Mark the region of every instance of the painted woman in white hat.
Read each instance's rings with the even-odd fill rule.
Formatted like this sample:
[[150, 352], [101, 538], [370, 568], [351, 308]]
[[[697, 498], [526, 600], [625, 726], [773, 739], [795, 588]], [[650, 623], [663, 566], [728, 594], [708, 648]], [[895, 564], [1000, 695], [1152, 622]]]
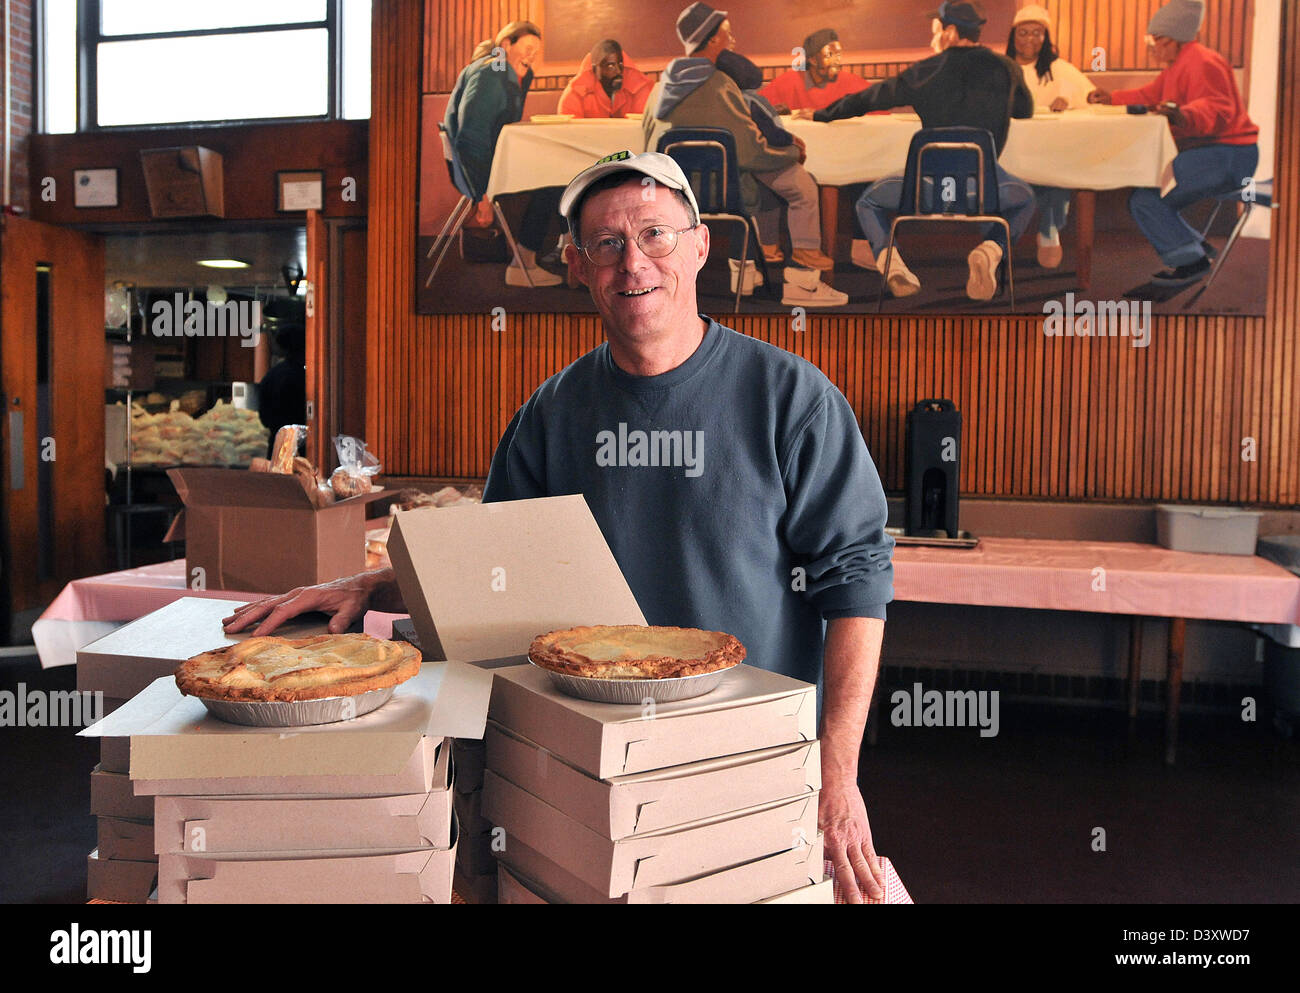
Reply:
[[[1059, 56], [1051, 38], [1051, 20], [1046, 8], [1038, 5], [1027, 5], [1017, 12], [1008, 40], [1006, 54], [1022, 66], [1026, 82], [1033, 95], [1037, 112], [1084, 108], [1088, 102], [1088, 95], [1095, 87], [1079, 69]], [[1033, 185], [1038, 208], [1038, 263], [1045, 268], [1057, 268], [1062, 260], [1060, 233], [1067, 220], [1071, 191], [1056, 187]]]

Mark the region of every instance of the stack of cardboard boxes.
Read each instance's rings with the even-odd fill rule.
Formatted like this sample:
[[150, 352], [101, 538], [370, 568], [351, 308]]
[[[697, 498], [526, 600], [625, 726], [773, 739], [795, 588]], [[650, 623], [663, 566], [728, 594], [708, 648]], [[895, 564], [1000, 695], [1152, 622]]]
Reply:
[[[494, 677], [483, 755], [472, 745], [457, 749], [467, 767], [483, 763], [482, 789], [458, 791], [456, 801], [463, 828], [459, 893], [486, 888], [491, 876], [488, 859], [496, 857], [499, 898], [583, 902], [757, 901], [793, 892], [791, 899], [829, 899], [816, 820], [820, 773], [813, 686], [750, 666], [737, 667], [714, 692], [694, 700], [632, 707], [578, 701], [555, 691], [546, 673], [527, 663], [528, 646], [536, 635], [581, 624], [645, 624], [644, 617], [581, 495], [397, 514], [388, 549], [425, 658], [453, 658], [487, 668]], [[477, 770], [464, 783], [476, 785]]]
[[623, 903], [761, 902], [774, 898], [802, 902], [831, 902], [830, 882], [823, 880], [822, 842], [816, 828], [821, 756], [815, 736], [815, 687], [750, 665], [733, 668], [715, 691], [694, 700], [636, 706], [582, 701], [557, 692], [545, 672], [530, 665], [496, 671], [489, 711], [482, 809], [487, 822], [505, 831], [497, 846], [500, 902]]
[[[462, 666], [429, 666], [398, 688], [385, 706], [349, 721], [293, 729], [246, 727], [216, 720], [197, 699], [180, 695], [170, 674], [151, 683], [87, 733], [129, 741], [129, 775], [118, 773], [142, 825], [135, 852], [150, 870], [142, 885], [154, 885], [159, 903], [342, 902], [450, 902], [458, 831], [452, 803], [453, 777], [450, 740], [443, 732], [475, 732], [460, 716], [486, 707], [487, 685], [481, 673]], [[89, 649], [94, 654], [122, 653], [122, 661], [157, 665], [173, 654], [164, 671], [171, 673], [182, 657], [235, 640], [222, 635], [219, 621], [233, 606], [227, 601], [183, 599], [123, 629]], [[147, 891], [130, 893], [133, 900], [144, 901]]]

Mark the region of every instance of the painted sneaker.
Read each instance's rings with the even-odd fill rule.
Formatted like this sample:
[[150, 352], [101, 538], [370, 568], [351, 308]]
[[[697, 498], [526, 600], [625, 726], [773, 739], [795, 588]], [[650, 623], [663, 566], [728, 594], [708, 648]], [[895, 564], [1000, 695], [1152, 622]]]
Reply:
[[786, 268], [782, 302], [786, 306], [821, 307], [834, 307], [846, 305], [849, 299], [848, 295], [831, 287], [822, 281], [817, 270]]
[[984, 241], [968, 254], [969, 275], [966, 290], [968, 298], [974, 301], [987, 301], [992, 299], [998, 288], [998, 269], [1003, 253], [1001, 247], [992, 241]]
[[[763, 278], [757, 267], [756, 262], [752, 259], [747, 259], [745, 265], [744, 285], [742, 291], [743, 296], [751, 296], [755, 289], [763, 285]], [[729, 259], [730, 277], [730, 293], [736, 294], [740, 263], [738, 259]]]
[[526, 276], [524, 267], [511, 264], [506, 269], [505, 279], [507, 286], [516, 287], [544, 287], [560, 285], [565, 282], [564, 278], [538, 266], [529, 266]]

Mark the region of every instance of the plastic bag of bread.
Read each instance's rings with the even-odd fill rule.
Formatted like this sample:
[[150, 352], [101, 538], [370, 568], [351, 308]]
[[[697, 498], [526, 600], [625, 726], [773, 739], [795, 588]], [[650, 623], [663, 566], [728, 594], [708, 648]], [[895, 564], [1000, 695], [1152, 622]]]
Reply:
[[271, 459], [271, 471], [286, 474], [292, 473], [294, 460], [307, 437], [307, 427], [303, 425], [284, 425], [277, 432]]
[[376, 457], [367, 450], [366, 442], [351, 436], [338, 435], [333, 439], [340, 466], [331, 474], [330, 484], [336, 496], [342, 499], [369, 492], [374, 488], [373, 477], [381, 471], [382, 467]]

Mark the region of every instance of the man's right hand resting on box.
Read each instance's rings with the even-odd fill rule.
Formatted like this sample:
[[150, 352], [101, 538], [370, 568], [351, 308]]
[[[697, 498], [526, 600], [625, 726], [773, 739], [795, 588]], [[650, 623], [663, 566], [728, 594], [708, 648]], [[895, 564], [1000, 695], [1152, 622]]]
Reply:
[[254, 624], [258, 626], [251, 632], [255, 637], [270, 634], [287, 621], [306, 612], [317, 611], [332, 615], [328, 628], [329, 633], [343, 633], [369, 609], [400, 613], [406, 612], [392, 567], [388, 567], [338, 579], [318, 586], [295, 588], [287, 593], [251, 602], [239, 608], [223, 621], [225, 632], [232, 633], [244, 631]]

